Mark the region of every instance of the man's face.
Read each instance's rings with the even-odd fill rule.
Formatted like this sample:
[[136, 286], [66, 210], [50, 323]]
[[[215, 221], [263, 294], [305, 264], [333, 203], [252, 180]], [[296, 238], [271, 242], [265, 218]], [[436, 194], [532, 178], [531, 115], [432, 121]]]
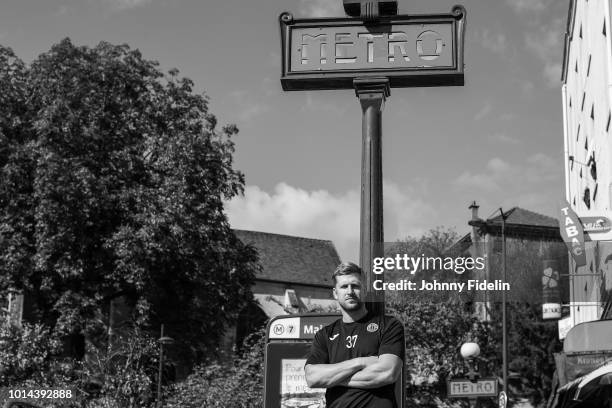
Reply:
[[350, 274], [348, 275], [342, 275], [336, 276], [336, 283], [333, 291], [334, 297], [338, 302], [339, 306], [346, 311], [353, 311], [358, 310], [362, 307], [363, 303], [361, 299], [361, 291], [362, 287], [361, 282], [361, 276], [358, 274]]

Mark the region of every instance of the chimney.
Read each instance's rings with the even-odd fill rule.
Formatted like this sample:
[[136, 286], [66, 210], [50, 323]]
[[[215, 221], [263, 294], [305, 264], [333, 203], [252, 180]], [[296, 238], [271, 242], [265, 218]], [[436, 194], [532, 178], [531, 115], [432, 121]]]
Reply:
[[478, 215], [478, 211], [479, 207], [476, 202], [477, 201], [473, 201], [469, 207], [472, 211], [472, 220], [475, 221], [479, 219]]
[[471, 256], [475, 257], [482, 256], [483, 249], [481, 243], [481, 237], [479, 231], [479, 229], [486, 223], [478, 217], [478, 211], [479, 207], [474, 200], [468, 208], [472, 211], [472, 216], [469, 222], [468, 220], [468, 225], [472, 226], [471, 236], [472, 246], [470, 249]]

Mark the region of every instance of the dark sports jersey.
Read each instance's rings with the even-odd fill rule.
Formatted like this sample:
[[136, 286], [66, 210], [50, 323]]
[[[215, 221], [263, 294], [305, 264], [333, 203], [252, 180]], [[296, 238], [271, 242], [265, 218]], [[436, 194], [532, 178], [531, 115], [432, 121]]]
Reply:
[[[378, 356], [384, 354], [395, 354], [404, 362], [404, 334], [402, 324], [396, 319], [392, 317], [372, 316], [368, 314], [358, 321], [351, 323], [345, 323], [340, 319], [323, 328], [316, 333], [306, 364], [332, 364], [359, 357]], [[328, 388], [326, 392], [326, 408], [397, 408], [394, 392], [394, 383], [375, 389], [362, 389], [339, 386]]]

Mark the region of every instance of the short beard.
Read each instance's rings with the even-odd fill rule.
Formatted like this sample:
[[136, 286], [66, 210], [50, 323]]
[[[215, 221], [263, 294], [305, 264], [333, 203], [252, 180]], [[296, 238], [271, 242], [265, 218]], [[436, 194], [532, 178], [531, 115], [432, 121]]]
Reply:
[[356, 300], [356, 303], [350, 305], [345, 302], [338, 302], [340, 307], [341, 308], [346, 311], [349, 312], [357, 311], [361, 309], [364, 305], [360, 300]]

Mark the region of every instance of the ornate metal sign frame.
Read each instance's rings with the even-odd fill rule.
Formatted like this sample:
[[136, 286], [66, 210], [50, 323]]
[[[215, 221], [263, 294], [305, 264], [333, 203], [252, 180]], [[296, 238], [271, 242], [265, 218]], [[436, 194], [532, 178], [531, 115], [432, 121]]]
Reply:
[[[391, 87], [458, 86], [464, 85], [464, 40], [466, 9], [458, 4], [447, 14], [409, 15], [382, 16], [374, 23], [366, 22], [360, 18], [322, 18], [294, 19], [290, 13], [282, 13], [279, 17], [281, 33], [282, 65], [281, 83], [284, 91], [302, 90], [354, 89], [354, 78], [387, 77]], [[383, 64], [377, 67], [373, 63], [371, 68], [363, 64], [343, 64], [341, 69], [334, 69], [333, 65], [339, 68], [339, 64], [329, 64], [330, 69], [320, 64], [317, 68], [292, 67], [292, 34], [299, 31], [310, 32], [329, 30], [361, 30], [383, 32], [392, 35], [394, 27], [423, 27], [436, 25], [448, 29], [450, 44], [444, 44], [451, 47], [449, 62], [439, 66], [425, 61], [421, 64], [412, 63], [408, 66], [389, 66], [393, 64]], [[336, 50], [340, 44], [336, 42]]]

